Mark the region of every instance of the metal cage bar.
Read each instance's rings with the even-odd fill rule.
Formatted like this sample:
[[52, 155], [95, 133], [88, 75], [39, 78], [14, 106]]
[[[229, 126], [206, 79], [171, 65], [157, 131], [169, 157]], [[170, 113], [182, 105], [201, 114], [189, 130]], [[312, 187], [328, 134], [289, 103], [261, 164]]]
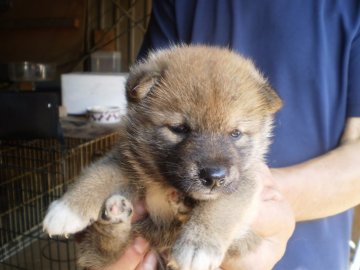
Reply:
[[67, 239], [55, 238], [51, 239], [42, 232], [41, 223], [50, 202], [60, 197], [66, 189], [69, 184], [73, 182], [83, 168], [101, 156], [113, 146], [120, 135], [115, 132], [92, 140], [72, 138], [66, 138], [64, 147], [55, 140], [11, 141], [0, 141], [0, 270], [11, 269], [32, 269], [36, 270], [49, 269], [77, 269], [75, 262], [76, 258], [76, 250], [74, 238]]

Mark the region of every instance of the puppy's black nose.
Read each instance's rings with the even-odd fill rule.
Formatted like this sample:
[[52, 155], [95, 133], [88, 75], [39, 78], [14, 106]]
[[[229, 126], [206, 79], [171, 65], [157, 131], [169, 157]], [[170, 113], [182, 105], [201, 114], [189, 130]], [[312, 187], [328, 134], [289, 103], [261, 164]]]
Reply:
[[227, 174], [227, 170], [225, 167], [221, 166], [216, 166], [218, 167], [210, 167], [202, 168], [200, 171], [199, 176], [203, 185], [211, 188], [221, 186], [225, 183], [225, 178]]

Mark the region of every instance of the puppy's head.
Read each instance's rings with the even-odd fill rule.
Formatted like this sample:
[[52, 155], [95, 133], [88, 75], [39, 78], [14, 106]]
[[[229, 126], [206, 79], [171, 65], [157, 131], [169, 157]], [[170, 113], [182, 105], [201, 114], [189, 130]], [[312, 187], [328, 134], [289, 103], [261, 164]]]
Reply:
[[146, 174], [156, 176], [155, 181], [164, 181], [196, 199], [213, 199], [223, 193], [230, 193], [240, 188], [246, 190], [254, 183], [245, 175], [250, 165], [262, 159], [268, 147], [273, 115], [281, 106], [281, 100], [250, 61], [237, 54], [226, 49], [202, 46], [181, 46], [153, 53], [144, 61], [132, 68], [127, 84], [127, 95], [129, 103], [127, 128], [134, 155], [143, 167]]

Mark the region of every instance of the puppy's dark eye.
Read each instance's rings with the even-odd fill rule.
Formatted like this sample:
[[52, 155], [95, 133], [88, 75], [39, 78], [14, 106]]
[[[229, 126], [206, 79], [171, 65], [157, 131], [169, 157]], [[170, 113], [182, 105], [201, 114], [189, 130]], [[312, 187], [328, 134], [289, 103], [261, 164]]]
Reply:
[[238, 129], [234, 129], [230, 134], [232, 138], [237, 139], [238, 139], [242, 136], [242, 132], [239, 130]]
[[185, 124], [178, 124], [180, 125], [168, 126], [169, 130], [171, 130], [173, 133], [177, 134], [182, 135], [186, 134], [190, 132], [190, 127]]

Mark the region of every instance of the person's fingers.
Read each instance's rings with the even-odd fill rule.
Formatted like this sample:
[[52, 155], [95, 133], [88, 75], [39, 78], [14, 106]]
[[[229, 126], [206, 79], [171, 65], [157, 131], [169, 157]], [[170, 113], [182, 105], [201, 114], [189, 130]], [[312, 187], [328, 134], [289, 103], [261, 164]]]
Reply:
[[157, 265], [157, 257], [155, 252], [153, 251], [149, 251], [151, 252], [148, 252], [143, 260], [138, 266], [136, 269], [137, 270], [155, 270]]
[[118, 258], [120, 259], [110, 266], [106, 267], [101, 270], [134, 270], [142, 261], [145, 255], [149, 249], [149, 244], [145, 239], [141, 237], [137, 237], [132, 244], [128, 247], [124, 253], [120, 258]]
[[282, 195], [277, 186], [271, 171], [266, 164], [260, 163], [258, 166], [257, 176], [261, 179], [263, 186], [260, 199], [261, 199], [260, 206], [257, 216], [252, 226], [255, 233], [262, 237], [269, 237], [277, 234], [290, 235], [292, 232], [295, 225], [294, 214], [292, 209], [286, 198]]
[[288, 202], [279, 194], [277, 198], [264, 201], [261, 203], [260, 210], [257, 217], [254, 222], [252, 227], [255, 233], [262, 237], [268, 237], [279, 234], [291, 235], [295, 225], [295, 220], [293, 211]]
[[261, 194], [261, 199], [264, 201], [268, 201], [272, 200], [279, 201], [283, 200], [283, 196], [282, 195], [277, 189], [275, 186], [264, 186], [264, 187]]
[[272, 188], [277, 189], [277, 185], [272, 173], [270, 169], [265, 163], [261, 162], [260, 162], [257, 167], [257, 177], [259, 177], [260, 178], [264, 188]]

